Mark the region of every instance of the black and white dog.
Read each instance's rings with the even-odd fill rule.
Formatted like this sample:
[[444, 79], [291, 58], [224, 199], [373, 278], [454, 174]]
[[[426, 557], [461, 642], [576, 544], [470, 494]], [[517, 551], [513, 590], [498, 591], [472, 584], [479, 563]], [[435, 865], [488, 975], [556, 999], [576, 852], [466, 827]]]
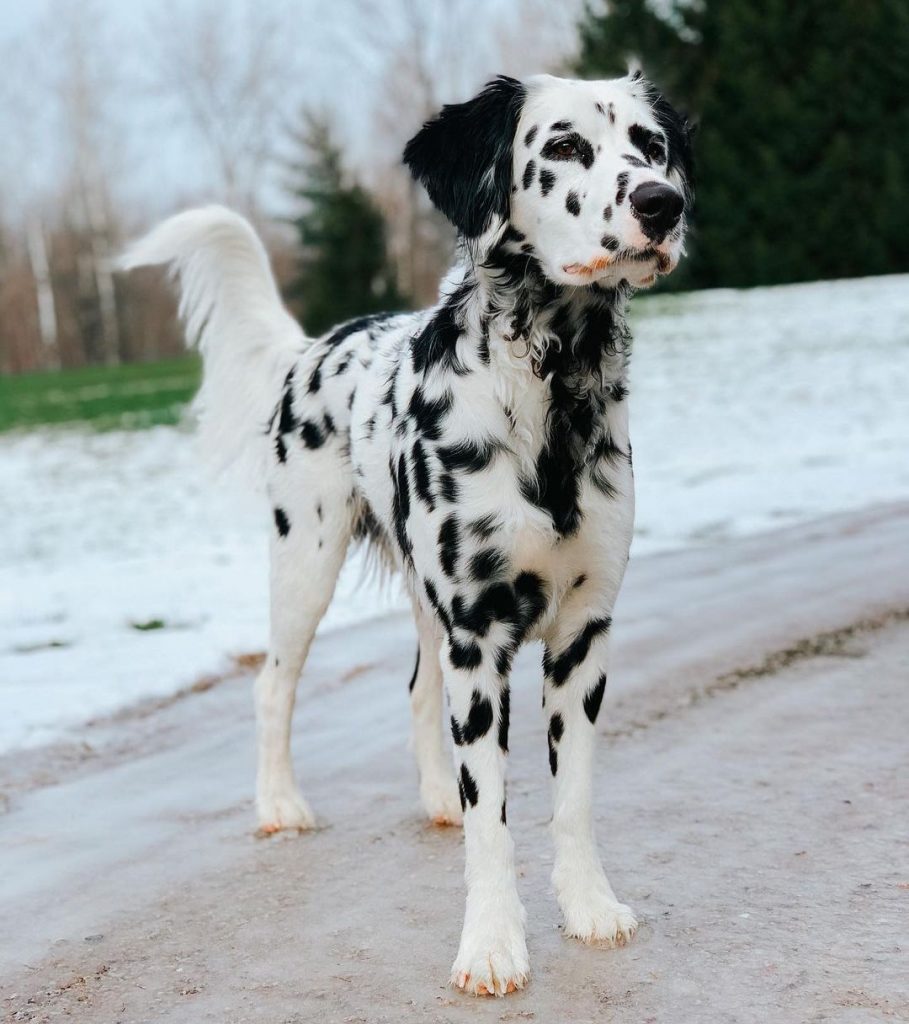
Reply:
[[[422, 804], [434, 822], [465, 825], [467, 909], [451, 982], [467, 992], [500, 995], [525, 985], [529, 966], [506, 813], [505, 772], [509, 724], [509, 674], [516, 650], [528, 639], [543, 638], [550, 767], [554, 778], [554, 883], [568, 936], [617, 943], [628, 941], [636, 929], [635, 915], [616, 897], [601, 866], [590, 813], [595, 725], [604, 694], [611, 614], [627, 562], [635, 506], [628, 418], [626, 299], [632, 291], [673, 270], [681, 253], [692, 186], [688, 124], [638, 73], [619, 80], [588, 82], [538, 76], [523, 82], [499, 77], [469, 102], [447, 106], [406, 145], [405, 162], [460, 233], [462, 257], [430, 311], [365, 317], [316, 340], [307, 339], [281, 303], [263, 246], [246, 221], [221, 207], [189, 211], [164, 222], [130, 251], [124, 265], [171, 264], [182, 290], [181, 314], [205, 358], [200, 426], [216, 459], [251, 455], [272, 503], [271, 634], [268, 657], [255, 687], [258, 730], [257, 809], [262, 829], [309, 828], [315, 820], [294, 779], [289, 744], [295, 687], [351, 540], [364, 539], [407, 580], [419, 636], [419, 658], [410, 689]], [[448, 695], [455, 759], [453, 773], [443, 734], [443, 682]]]

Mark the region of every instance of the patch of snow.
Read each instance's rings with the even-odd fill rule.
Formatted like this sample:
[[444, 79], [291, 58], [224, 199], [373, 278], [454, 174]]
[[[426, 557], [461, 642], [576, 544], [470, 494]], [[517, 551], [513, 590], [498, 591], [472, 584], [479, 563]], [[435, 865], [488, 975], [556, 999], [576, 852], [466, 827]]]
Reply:
[[[260, 650], [267, 644], [267, 512], [212, 484], [200, 470], [191, 434], [164, 427], [141, 432], [40, 431], [0, 437], [0, 751], [47, 742], [89, 718], [115, 710], [144, 697], [167, 695], [229, 665], [229, 655]], [[645, 299], [636, 303], [631, 408], [637, 492], [635, 556], [732, 537], [909, 495], [909, 275], [884, 278]], [[408, 605], [400, 587], [364, 577], [362, 555], [353, 555], [346, 566], [322, 630], [335, 629]]]

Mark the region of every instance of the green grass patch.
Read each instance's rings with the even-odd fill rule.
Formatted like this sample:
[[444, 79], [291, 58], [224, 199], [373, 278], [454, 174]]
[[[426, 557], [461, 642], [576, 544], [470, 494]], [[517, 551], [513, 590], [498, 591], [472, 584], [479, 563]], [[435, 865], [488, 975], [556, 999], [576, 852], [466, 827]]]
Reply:
[[0, 377], [0, 431], [38, 426], [83, 423], [102, 430], [119, 428], [138, 429], [160, 424], [175, 424], [198, 387], [201, 371], [199, 357], [187, 356], [153, 363], [129, 364], [116, 367], [94, 366], [56, 372], [42, 372]]

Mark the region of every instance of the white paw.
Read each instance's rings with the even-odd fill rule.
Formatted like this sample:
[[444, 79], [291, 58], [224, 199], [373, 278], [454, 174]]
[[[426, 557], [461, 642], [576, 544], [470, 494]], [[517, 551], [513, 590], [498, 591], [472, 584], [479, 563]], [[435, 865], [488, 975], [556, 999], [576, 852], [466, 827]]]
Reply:
[[[504, 910], [493, 911], [494, 900], [484, 901], [478, 913], [471, 913], [470, 901], [457, 957], [452, 967], [451, 985], [469, 994], [502, 996], [524, 987], [529, 978], [530, 969], [523, 927], [523, 910], [515, 895], [513, 906]], [[473, 901], [474, 907], [482, 901]]]
[[457, 784], [453, 776], [449, 773], [432, 778], [428, 778], [421, 782], [420, 791], [421, 800], [427, 815], [433, 824], [440, 826], [461, 826], [463, 818]]
[[274, 791], [257, 797], [258, 834], [263, 835], [270, 835], [283, 830], [307, 830], [316, 827], [316, 819], [306, 800], [295, 787], [280, 791]]
[[638, 923], [631, 908], [619, 902], [605, 878], [597, 878], [587, 887], [575, 884], [559, 891], [559, 901], [564, 917], [564, 933], [587, 942], [602, 942], [614, 946], [624, 945], [631, 941], [638, 927]]

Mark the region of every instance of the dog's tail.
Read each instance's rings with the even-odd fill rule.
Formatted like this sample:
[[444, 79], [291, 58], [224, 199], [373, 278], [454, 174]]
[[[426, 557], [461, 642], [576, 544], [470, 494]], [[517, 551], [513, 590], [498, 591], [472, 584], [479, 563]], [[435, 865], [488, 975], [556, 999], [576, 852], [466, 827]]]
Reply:
[[167, 265], [180, 290], [179, 314], [184, 324], [187, 346], [200, 349], [204, 361], [202, 386], [194, 404], [200, 419], [200, 441], [215, 470], [237, 463], [258, 484], [264, 480], [264, 460], [268, 447], [267, 435], [270, 419], [280, 398], [283, 381], [307, 342], [302, 329], [283, 306], [264, 246], [250, 224], [239, 215], [221, 206], [209, 206], [180, 213], [166, 220], [130, 247], [117, 263], [125, 271], [145, 265]]

